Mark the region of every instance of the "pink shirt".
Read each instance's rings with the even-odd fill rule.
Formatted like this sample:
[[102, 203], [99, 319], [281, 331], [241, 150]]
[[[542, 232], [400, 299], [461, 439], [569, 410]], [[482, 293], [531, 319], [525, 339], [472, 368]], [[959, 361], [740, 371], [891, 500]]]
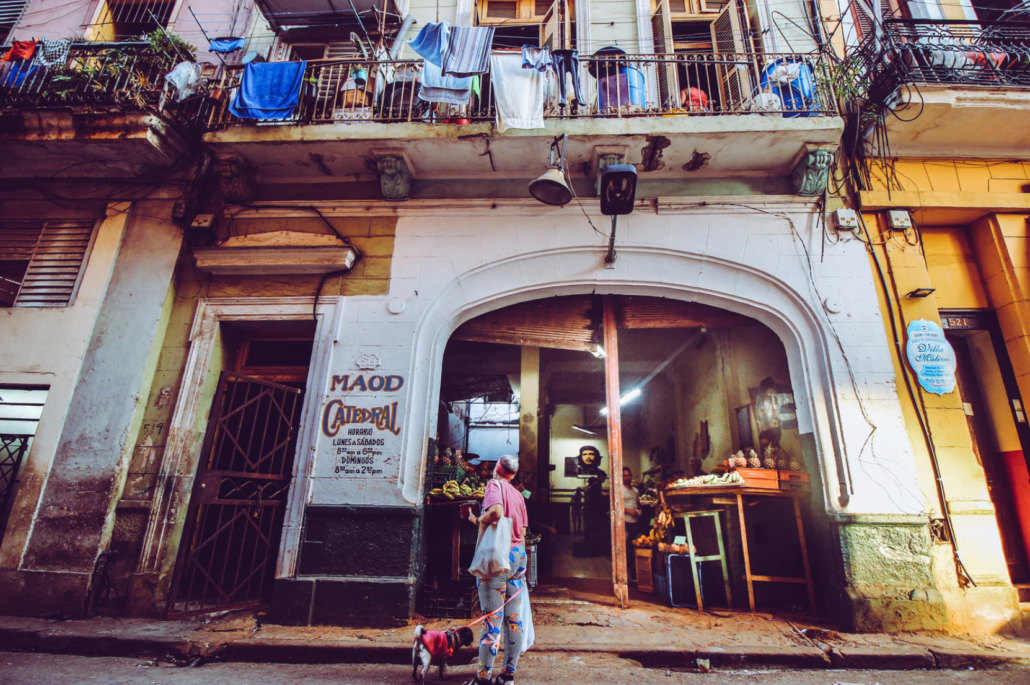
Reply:
[[523, 495], [514, 488], [510, 483], [493, 479], [488, 482], [483, 503], [483, 512], [487, 511], [493, 505], [501, 504], [503, 499], [504, 516], [508, 517], [513, 519], [512, 543], [513, 548], [524, 544], [523, 528], [528, 527], [528, 516]]

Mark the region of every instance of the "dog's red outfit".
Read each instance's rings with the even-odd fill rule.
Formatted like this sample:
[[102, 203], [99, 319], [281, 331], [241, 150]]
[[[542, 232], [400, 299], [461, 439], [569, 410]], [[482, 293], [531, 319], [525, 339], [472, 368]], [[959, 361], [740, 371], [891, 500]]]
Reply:
[[453, 649], [446, 633], [442, 631], [432, 630], [426, 630], [421, 637], [424, 645], [429, 652], [434, 663], [438, 660], [453, 655]]

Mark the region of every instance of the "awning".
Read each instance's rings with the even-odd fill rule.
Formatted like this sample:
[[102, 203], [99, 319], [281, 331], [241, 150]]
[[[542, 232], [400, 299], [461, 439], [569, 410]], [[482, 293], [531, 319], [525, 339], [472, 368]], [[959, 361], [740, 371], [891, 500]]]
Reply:
[[313, 26], [338, 26], [344, 29], [357, 30], [359, 25], [358, 16], [368, 32], [373, 33], [378, 27], [378, 17], [386, 13], [386, 27], [391, 28], [400, 24], [400, 20], [395, 0], [312, 0], [257, 0], [257, 4], [273, 30], [278, 31], [286, 27]]

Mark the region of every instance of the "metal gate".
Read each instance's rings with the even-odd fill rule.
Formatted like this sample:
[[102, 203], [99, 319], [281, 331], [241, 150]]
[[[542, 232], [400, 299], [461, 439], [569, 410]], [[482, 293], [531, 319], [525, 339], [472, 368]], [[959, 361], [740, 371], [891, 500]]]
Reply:
[[301, 390], [228, 371], [222, 373], [213, 403], [194, 486], [168, 608], [169, 617], [257, 605], [267, 600], [273, 580], [281, 531], [292, 474]]

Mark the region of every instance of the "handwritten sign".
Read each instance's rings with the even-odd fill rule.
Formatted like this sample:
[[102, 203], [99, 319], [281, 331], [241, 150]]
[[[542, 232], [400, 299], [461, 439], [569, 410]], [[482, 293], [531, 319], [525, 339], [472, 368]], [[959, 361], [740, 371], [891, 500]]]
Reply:
[[950, 393], [956, 388], [956, 359], [954, 351], [940, 326], [934, 322], [926, 320], [916, 320], [909, 324], [907, 330], [908, 338], [906, 352], [909, 362], [916, 374], [922, 388], [928, 392], [939, 395]]
[[337, 478], [359, 478], [380, 477], [384, 475], [387, 460], [398, 453], [401, 428], [398, 412], [399, 402], [391, 399], [404, 386], [404, 377], [394, 375], [345, 375], [332, 377], [330, 393], [342, 393], [343, 397], [331, 398], [324, 407], [321, 422], [321, 430], [324, 436], [330, 439], [334, 457], [333, 476]]

